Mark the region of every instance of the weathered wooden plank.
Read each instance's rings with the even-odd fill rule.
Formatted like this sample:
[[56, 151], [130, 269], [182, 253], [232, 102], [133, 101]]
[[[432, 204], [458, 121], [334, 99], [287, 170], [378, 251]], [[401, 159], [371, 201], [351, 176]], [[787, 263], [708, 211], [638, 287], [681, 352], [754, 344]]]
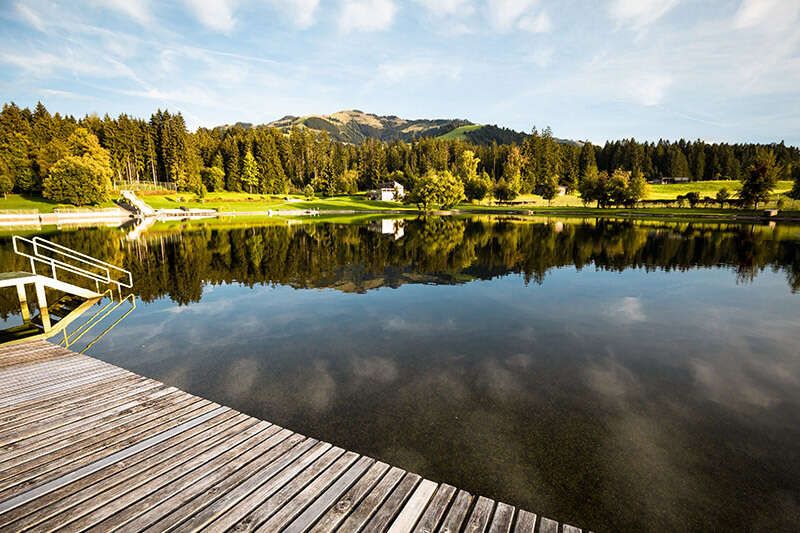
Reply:
[[[245, 516], [252, 509], [253, 501], [257, 502], [263, 499], [260, 495], [270, 495], [282, 485], [283, 479], [276, 479], [279, 474], [292, 468], [302, 461], [306, 462], [314, 460], [331, 446], [313, 439], [306, 438], [295, 446], [290, 449], [267, 467], [257, 472], [247, 479], [233, 487], [222, 496], [180, 525], [181, 530], [223, 529], [226, 524], [228, 528]], [[247, 496], [252, 496], [251, 501], [244, 501]], [[219, 520], [219, 525], [213, 525]], [[253, 496], [256, 492], [260, 493]]]
[[325, 512], [332, 508], [337, 500], [376, 462], [371, 458], [363, 456], [323, 492], [312, 501], [304, 511], [282, 529], [287, 533], [298, 533], [306, 531], [323, 516]]
[[87, 448], [82, 448], [62, 457], [55, 461], [51, 461], [31, 469], [27, 468], [23, 471], [5, 479], [0, 483], [0, 501], [8, 498], [37, 484], [63, 475], [79, 466], [90, 463], [104, 456], [124, 449], [142, 440], [218, 407], [216, 404], [203, 400], [196, 400], [173, 411], [166, 409], [160, 412], [157, 417], [144, 424], [128, 429], [114, 428], [116, 433], [113, 438], [105, 441], [102, 446], [92, 445]]
[[456, 533], [460, 531], [465, 520], [473, 499], [472, 495], [463, 490], [459, 490], [453, 502], [444, 519], [440, 530], [443, 533]]
[[[128, 417], [122, 417], [96, 430], [90, 428], [85, 431], [73, 433], [66, 431], [32, 437], [8, 446], [0, 456], [0, 487], [5, 487], [4, 480], [35, 467], [60, 460], [74, 452], [93, 449], [97, 444], [139, 425], [160, 417], [160, 413], [152, 410], [140, 409]], [[178, 408], [192, 401], [181, 396], [178, 391], [170, 391], [165, 395], [163, 390], [157, 392], [161, 395], [148, 404], [163, 408], [173, 409]]]
[[351, 513], [342, 524], [340, 528], [343, 531], [356, 531], [361, 529], [373, 515], [403, 477], [406, 472], [393, 466], [370, 491], [365, 496], [358, 505], [354, 507]]
[[[83, 424], [79, 421], [40, 434], [34, 435], [0, 447], [0, 486], [6, 474], [12, 472], [23, 464], [45, 456], [48, 461], [60, 456], [61, 450], [86, 439], [94, 439], [118, 427], [123, 426], [144, 416], [156, 416], [155, 409], [173, 405], [179, 401], [187, 401], [184, 395], [175, 389], [160, 388], [146, 391], [140, 398], [127, 401], [120, 412], [115, 416], [105, 418], [103, 413], [98, 417]], [[92, 422], [97, 422], [97, 426], [92, 428]]]
[[34, 399], [53, 398], [57, 397], [61, 392], [78, 389], [88, 384], [109, 379], [120, 374], [111, 370], [106, 373], [98, 373], [77, 377], [73, 380], [67, 382], [52, 384], [44, 388], [20, 394], [0, 401], [0, 407], [6, 407], [13, 406], [21, 402]]
[[389, 528], [389, 533], [403, 533], [412, 531], [431, 499], [437, 487], [437, 484], [429, 480], [422, 479], [399, 512]]
[[372, 531], [384, 531], [397, 515], [400, 510], [421, 479], [419, 475], [410, 473], [406, 473], [404, 477], [388, 497], [373, 515], [367, 523], [365, 529]]
[[5, 460], [7, 451], [19, 448], [31, 449], [34, 443], [46, 439], [51, 435], [59, 433], [72, 432], [89, 427], [95, 429], [101, 427], [105, 422], [134, 413], [137, 407], [141, 409], [149, 407], [147, 402], [157, 394], [166, 390], [166, 386], [157, 382], [151, 382], [137, 385], [135, 389], [123, 388], [114, 394], [90, 403], [82, 408], [75, 408], [60, 416], [31, 421], [21, 426], [15, 425], [0, 435], [0, 460]]
[[541, 533], [558, 533], [559, 529], [558, 526], [558, 522], [545, 517], [541, 517], [538, 532]]
[[88, 475], [53, 489], [26, 503], [4, 513], [0, 513], [0, 529], [20, 530], [31, 527], [70, 506], [77, 505], [96, 494], [99, 488], [108, 488], [124, 482], [147, 468], [167, 462], [172, 463], [172, 458], [187, 449], [198, 446], [215, 443], [226, 428], [236, 425], [247, 416], [226, 408], [207, 422], [177, 434], [156, 445], [142, 450], [123, 461], [112, 463]]
[[464, 533], [483, 533], [486, 529], [490, 520], [494, 506], [494, 501], [480, 495], [477, 500], [469, 517], [464, 527]]
[[[129, 377], [122, 376], [111, 378], [107, 381], [88, 384], [84, 388], [64, 392], [58, 396], [58, 409], [66, 409], [71, 405], [79, 405], [87, 398], [92, 398], [99, 394], [103, 394], [108, 387], [131, 380], [141, 382], [150, 381], [142, 377]], [[26, 418], [32, 415], [37, 416], [49, 416], [54, 402], [49, 398], [40, 398], [13, 404], [7, 408], [0, 410], [0, 422]]]
[[[311, 530], [315, 532], [326, 532], [335, 530], [338, 526], [349, 514], [376, 485], [383, 477], [389, 469], [389, 465], [381, 462], [375, 462], [359, 480], [327, 510], [317, 521], [313, 526]], [[398, 469], [398, 471], [402, 476], [402, 471]]]
[[[320, 467], [316, 464], [312, 465], [271, 499], [275, 500], [275, 511], [269, 516], [269, 502], [266, 502], [252, 513], [253, 523], [260, 523], [256, 530], [264, 532], [280, 531], [308, 505], [312, 502], [358, 459], [358, 454], [351, 452], [346, 452], [341, 455], [328, 467], [317, 474], [315, 470]], [[307, 480], [311, 480], [299, 492], [295, 489], [301, 485]], [[268, 520], [261, 522], [262, 518], [268, 516]], [[316, 461], [322, 466], [322, 461]]]
[[457, 489], [450, 485], [444, 483], [439, 485], [430, 502], [413, 531], [420, 533], [432, 533], [437, 528], [449, 506], [450, 502], [455, 494]]
[[[162, 474], [157, 478], [150, 480], [125, 496], [126, 500], [136, 501], [135, 505], [123, 503], [121, 507], [115, 499], [113, 505], [119, 509], [110, 509], [108, 504], [101, 510], [108, 518], [92, 526], [91, 531], [107, 531], [118, 528], [124, 525], [127, 530], [141, 531], [137, 526], [131, 526], [131, 521], [136, 520], [160, 505], [170, 501], [189, 501], [205, 487], [210, 484], [209, 480], [229, 466], [235, 467], [240, 464], [241, 458], [265, 440], [277, 433], [281, 428], [256, 419], [250, 418], [245, 422], [251, 426], [246, 429], [236, 428], [225, 438], [203, 453]], [[87, 526], [82, 520], [80, 524], [82, 528]], [[153, 477], [147, 474], [145, 479]]]
[[514, 507], [504, 503], [498, 502], [491, 522], [489, 528], [489, 533], [510, 533], [514, 515]]
[[195, 473], [195, 469], [205, 466], [212, 467], [216, 464], [214, 460], [233, 450], [237, 453], [241, 444], [251, 442], [251, 438], [267, 428], [269, 424], [264, 422], [256, 423], [256, 419], [246, 418], [224, 432], [224, 438], [218, 440], [210, 446], [197, 447], [188, 450], [165, 465], [143, 471], [123, 484], [104, 491], [74, 507], [69, 511], [61, 513], [37, 526], [46, 530], [65, 528], [78, 531], [92, 530], [109, 531], [147, 509], [150, 504], [156, 504], [174, 494], [179, 487], [170, 484]]
[[116, 383], [112, 394], [108, 394], [108, 388], [102, 396], [90, 399], [81, 404], [72, 404], [69, 409], [52, 408], [52, 415], [39, 409], [39, 414], [31, 413], [25, 418], [15, 418], [4, 425], [0, 435], [0, 451], [9, 444], [25, 439], [70, 427], [75, 427], [75, 423], [83, 420], [88, 423], [101, 417], [124, 410], [123, 406], [145, 395], [157, 388], [164, 389], [165, 385], [152, 381], [127, 383]]
[[105, 370], [114, 370], [121, 373], [128, 373], [130, 372], [84, 356], [82, 357], [64, 357], [47, 361], [48, 362], [9, 368], [0, 374], [0, 393], [13, 392], [8, 389], [13, 386], [20, 390], [24, 387], [53, 381], [82, 372]]
[[523, 510], [518, 510], [517, 514], [516, 523], [514, 529], [514, 533], [534, 533], [536, 523], [537, 515], [533, 513]]
[[63, 356], [56, 359], [50, 359], [46, 361], [38, 361], [12, 366], [4, 367], [0, 367], [0, 385], [5, 385], [15, 379], [24, 379], [27, 377], [40, 376], [53, 369], [57, 370], [66, 369], [78, 365], [98, 364], [98, 361], [84, 356], [72, 354], [74, 355]]
[[141, 532], [149, 527], [159, 531], [168, 530], [168, 524], [176, 524], [199, 510], [225, 492], [224, 483], [230, 486], [235, 483], [232, 478], [238, 477], [238, 482], [246, 479], [251, 471], [264, 466], [281, 453], [280, 448], [286, 449], [292, 435], [290, 431], [274, 425], [259, 435], [257, 444], [214, 471], [208, 472], [198, 479], [193, 476], [191, 484], [155, 505], [150, 505], [122, 527], [123, 530]]
[[0, 435], [4, 436], [13, 429], [20, 426], [41, 421], [48, 421], [57, 420], [65, 414], [80, 413], [99, 403], [103, 403], [114, 397], [117, 391], [123, 394], [132, 389], [147, 383], [158, 383], [139, 377], [121, 377], [88, 386], [83, 390], [60, 396], [56, 406], [52, 401], [41, 401], [28, 405], [24, 405], [13, 411], [0, 415], [0, 426], [3, 430]]
[[128, 372], [107, 365], [75, 363], [72, 368], [59, 368], [37, 375], [26, 375], [21, 377], [9, 379], [8, 383], [2, 385], [0, 389], [0, 400], [6, 402], [24, 394], [53, 389], [58, 383], [68, 383], [77, 377], [86, 377], [94, 374], [105, 375], [130, 375]]
[[147, 437], [143, 440], [137, 440], [127, 447], [107, 455], [100, 457], [93, 461], [70, 470], [57, 477], [43, 482], [20, 492], [9, 498], [0, 500], [0, 514], [24, 505], [41, 496], [52, 492], [62, 487], [92, 474], [110, 465], [122, 462], [146, 449], [154, 446], [204, 423], [227, 410], [228, 409], [218, 406], [207, 411], [203, 409], [196, 411], [193, 416], [174, 425], [169, 425], [164, 430]]
[[213, 521], [209, 527], [215, 530], [226, 530], [234, 526], [239, 526], [251, 512], [309, 466], [324, 456], [326, 461], [335, 459], [341, 452], [337, 449], [328, 454], [333, 448], [329, 443], [317, 442], [313, 447], [300, 457], [245, 497], [240, 500], [225, 513]]

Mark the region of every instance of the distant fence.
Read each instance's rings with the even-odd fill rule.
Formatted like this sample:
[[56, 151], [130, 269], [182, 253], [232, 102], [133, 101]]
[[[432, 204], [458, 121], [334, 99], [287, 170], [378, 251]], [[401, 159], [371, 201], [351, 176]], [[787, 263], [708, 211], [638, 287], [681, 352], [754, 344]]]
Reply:
[[134, 181], [115, 181], [113, 185], [115, 190], [122, 190], [126, 189], [130, 190], [151, 191], [164, 190], [173, 191], [177, 191], [177, 185], [173, 182]]

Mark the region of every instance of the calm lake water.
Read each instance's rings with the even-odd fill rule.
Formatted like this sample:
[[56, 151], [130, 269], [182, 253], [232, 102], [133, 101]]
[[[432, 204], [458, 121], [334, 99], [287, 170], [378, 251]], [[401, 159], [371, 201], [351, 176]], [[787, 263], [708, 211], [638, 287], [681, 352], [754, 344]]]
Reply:
[[[132, 269], [140, 302], [137, 309], [88, 352], [93, 356], [298, 431], [453, 485], [597, 531], [793, 530], [800, 520], [800, 293], [800, 227], [587, 220], [432, 219], [358, 224], [327, 223], [230, 228], [163, 226], [132, 242], [118, 229], [63, 231], [46, 237]], [[3, 292], [0, 305], [7, 324], [19, 323], [14, 292]], [[5, 270], [27, 266], [0, 238], [0, 262]]]

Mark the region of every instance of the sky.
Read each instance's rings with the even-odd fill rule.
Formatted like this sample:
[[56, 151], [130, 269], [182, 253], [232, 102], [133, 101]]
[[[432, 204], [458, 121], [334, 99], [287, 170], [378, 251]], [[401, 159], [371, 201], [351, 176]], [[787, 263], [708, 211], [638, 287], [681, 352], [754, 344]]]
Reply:
[[550, 125], [556, 137], [594, 141], [634, 137], [641, 140], [702, 138], [708, 141], [800, 143], [800, 0], [199, 0], [116, 0], [28, 1], [0, 0], [0, 99], [31, 107], [41, 100], [51, 111], [77, 115], [126, 113], [145, 118], [158, 108], [182, 112], [191, 128], [242, 122], [265, 123], [287, 115], [325, 114], [345, 109], [410, 118], [461, 118], [525, 131]]

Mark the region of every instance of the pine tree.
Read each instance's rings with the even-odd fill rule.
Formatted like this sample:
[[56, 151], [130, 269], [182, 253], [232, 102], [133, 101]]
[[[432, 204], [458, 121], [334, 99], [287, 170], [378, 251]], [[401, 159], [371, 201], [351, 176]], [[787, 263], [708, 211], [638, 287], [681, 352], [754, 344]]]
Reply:
[[245, 155], [243, 162], [242, 175], [242, 184], [249, 190], [247, 191], [252, 193], [252, 188], [259, 185], [259, 177], [258, 166], [252, 153], [249, 149]]

